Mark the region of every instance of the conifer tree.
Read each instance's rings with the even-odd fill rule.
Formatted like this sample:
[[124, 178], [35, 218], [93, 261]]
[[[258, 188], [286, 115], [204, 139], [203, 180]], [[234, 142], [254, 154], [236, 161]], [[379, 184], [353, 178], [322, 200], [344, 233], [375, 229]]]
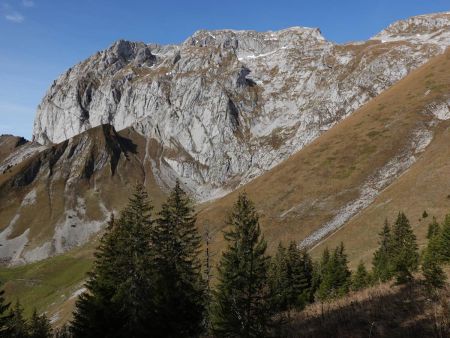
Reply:
[[319, 299], [325, 300], [342, 296], [348, 292], [350, 284], [350, 278], [351, 274], [348, 268], [348, 264], [343, 243], [342, 243], [332, 252], [334, 253], [330, 256], [327, 248], [324, 252], [321, 263], [321, 271], [320, 284], [317, 292]]
[[6, 301], [4, 296], [5, 292], [2, 288], [0, 291], [0, 337], [7, 337], [8, 335], [8, 324], [10, 317], [10, 313], [9, 315], [8, 311], [10, 308], [10, 303]]
[[442, 288], [445, 284], [446, 279], [446, 275], [442, 268], [442, 264], [439, 258], [437, 248], [437, 237], [435, 236], [430, 239], [427, 247], [424, 252], [422, 264], [422, 270], [426, 285], [431, 289], [436, 288]]
[[442, 225], [441, 231], [439, 237], [440, 237], [439, 242], [439, 258], [445, 263], [450, 263], [450, 214], [446, 215], [446, 216]]
[[8, 332], [7, 337], [12, 338], [24, 338], [28, 337], [28, 324], [26, 320], [23, 315], [23, 309], [18, 300], [14, 306], [14, 307], [10, 309], [10, 312], [7, 327], [8, 325]]
[[287, 250], [288, 270], [289, 286], [289, 305], [297, 309], [302, 309], [306, 304], [310, 302], [312, 297], [311, 293], [312, 283], [312, 261], [306, 250], [300, 250], [295, 242], [292, 241]]
[[135, 191], [117, 222], [112, 217], [95, 256], [94, 267], [86, 284], [87, 291], [81, 295], [76, 304], [71, 330], [75, 337], [118, 337], [122, 336], [135, 337], [150, 335], [155, 332], [154, 309], [153, 305], [154, 297], [153, 251], [151, 249], [151, 229], [154, 223], [151, 216], [152, 208], [146, 192], [142, 185], [137, 185]]
[[158, 315], [157, 319], [161, 326], [160, 331], [167, 337], [182, 337], [196, 336], [201, 332], [203, 319], [205, 311], [206, 284], [202, 277], [201, 266], [199, 258], [201, 239], [196, 227], [196, 218], [190, 197], [183, 191], [178, 180], [167, 200], [162, 206], [157, 223], [152, 232], [152, 241], [155, 253], [155, 264], [157, 279], [158, 301], [155, 305], [155, 309]]
[[379, 234], [379, 247], [374, 254], [372, 263], [373, 265], [373, 269], [374, 279], [380, 282], [385, 282], [389, 280], [393, 277], [393, 247], [391, 230], [386, 218], [382, 231]]
[[366, 269], [365, 264], [361, 261], [360, 261], [357, 268], [356, 272], [352, 275], [351, 290], [356, 291], [361, 290], [369, 286], [370, 282], [370, 276]]
[[399, 213], [393, 228], [393, 268], [394, 274], [398, 283], [405, 283], [413, 279], [413, 272], [417, 270], [419, 257], [418, 252], [418, 247], [416, 242], [416, 238], [410, 225], [409, 221], [404, 213]]
[[427, 235], [427, 239], [430, 239], [440, 233], [440, 226], [435, 217], [433, 217], [433, 219], [431, 223], [429, 224], [428, 229]]
[[269, 259], [265, 254], [267, 244], [262, 237], [257, 214], [254, 205], [245, 194], [241, 194], [235, 203], [227, 224], [229, 230], [225, 232], [225, 239], [228, 243], [227, 249], [223, 253], [218, 269], [218, 284], [214, 295], [215, 301], [213, 309], [213, 331], [216, 336], [231, 337], [264, 337], [267, 333], [267, 329], [271, 315], [269, 304], [269, 292], [267, 274]]
[[37, 313], [36, 309], [35, 309], [32, 315], [29, 325], [29, 337], [32, 338], [49, 338], [53, 336], [52, 328], [50, 324], [50, 322], [45, 314], [39, 315]]
[[288, 308], [289, 304], [288, 296], [289, 292], [288, 264], [287, 259], [286, 248], [280, 243], [279, 243], [276, 254], [272, 257], [269, 268], [268, 273], [268, 279], [270, 287], [271, 293], [271, 306], [274, 311], [277, 312], [285, 311]]

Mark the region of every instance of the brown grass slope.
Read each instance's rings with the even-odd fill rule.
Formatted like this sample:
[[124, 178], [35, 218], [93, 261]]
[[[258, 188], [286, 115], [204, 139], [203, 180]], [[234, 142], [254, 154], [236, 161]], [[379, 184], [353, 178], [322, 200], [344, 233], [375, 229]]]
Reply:
[[400, 338], [413, 337], [448, 337], [450, 333], [450, 290], [447, 288], [432, 294], [418, 281], [411, 285], [399, 286], [388, 284], [379, 285], [365, 290], [353, 293], [344, 298], [327, 303], [317, 303], [310, 305], [303, 311], [292, 315], [291, 320], [284, 329], [282, 337], [295, 337], [310, 338], [333, 337], [339, 338], [380, 337]]
[[[414, 165], [397, 180], [381, 193], [371, 205], [352, 219], [342, 228], [314, 248], [313, 253], [316, 257], [327, 246], [332, 247], [343, 241], [346, 245], [350, 260], [355, 264], [360, 259], [368, 263], [371, 261], [373, 253], [377, 247], [378, 235], [386, 217], [393, 224], [399, 211], [403, 211], [408, 216], [422, 247], [425, 243], [426, 231], [434, 215], [440, 222], [450, 212], [450, 124], [447, 120], [437, 127], [433, 141]], [[448, 58], [435, 71], [443, 71], [443, 75], [450, 72]], [[427, 211], [428, 217], [422, 218], [423, 211]], [[449, 86], [444, 89], [449, 93]], [[447, 71], [441, 69], [447, 67]]]
[[[406, 153], [411, 152], [411, 143], [419, 130], [434, 133], [433, 141], [423, 155], [413, 154], [420, 159], [414, 167], [428, 164], [423, 160], [434, 153], [448, 152], [448, 147], [443, 139], [447, 133], [448, 122], [438, 122], [430, 111], [431, 105], [447, 101], [450, 91], [450, 51], [433, 59], [384, 92], [293, 156], [273, 169], [225, 197], [200, 206], [199, 223], [201, 227], [209, 227], [215, 235], [212, 248], [219, 252], [223, 245], [221, 230], [224, 226], [224, 217], [239, 193], [245, 190], [255, 203], [261, 215], [262, 228], [270, 247], [274, 248], [278, 241], [294, 240], [300, 241], [331, 220], [347, 205], [360, 197], [360, 189], [368, 180], [389, 164], [391, 160], [402, 157]], [[354, 260], [366, 251], [366, 246], [373, 247], [377, 241], [376, 237], [365, 237], [365, 227], [369, 224], [378, 228], [386, 210], [380, 209], [379, 217], [374, 218], [374, 222], [368, 219], [351, 227], [338, 239], [347, 242], [355, 236], [366, 239], [350, 258]], [[441, 184], [439, 191], [445, 191], [450, 181], [450, 173], [443, 168], [436, 171], [438, 164], [436, 163], [425, 169], [429, 177], [440, 176]], [[421, 211], [427, 208], [436, 215], [442, 214], [449, 207], [449, 200], [445, 199], [449, 191], [428, 206], [419, 202]], [[414, 192], [415, 198], [427, 199], [428, 194], [421, 188]], [[392, 210], [404, 209], [403, 205], [393, 206]], [[446, 160], [443, 154], [441, 161]], [[405, 196], [412, 193], [406, 191]]]

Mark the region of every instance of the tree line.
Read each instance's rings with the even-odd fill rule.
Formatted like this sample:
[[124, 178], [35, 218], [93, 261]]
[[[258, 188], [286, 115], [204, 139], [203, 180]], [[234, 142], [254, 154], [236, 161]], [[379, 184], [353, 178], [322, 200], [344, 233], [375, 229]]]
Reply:
[[[200, 262], [202, 239], [196, 227], [196, 218], [193, 203], [178, 181], [159, 211], [155, 213], [148, 195], [142, 184], [137, 186], [127, 205], [117, 219], [111, 217], [96, 253], [93, 268], [85, 285], [87, 290], [77, 299], [72, 322], [54, 334], [58, 337], [192, 337], [205, 336], [228, 337], [262, 337], [280, 334], [283, 324], [290, 319], [291, 311], [301, 311], [307, 304], [334, 299], [375, 284], [394, 280], [399, 284], [411, 282], [420, 265], [426, 282], [430, 289], [443, 287], [446, 276], [441, 266], [450, 262], [450, 214], [441, 225], [434, 218], [429, 227], [427, 247], [420, 256], [415, 235], [405, 214], [400, 213], [392, 226], [386, 221], [380, 234], [379, 246], [373, 256], [371, 272], [360, 262], [355, 272], [350, 271], [343, 242], [333, 250], [325, 249], [319, 261], [315, 262], [306, 250], [300, 248], [295, 241], [286, 246], [281, 242], [272, 258], [267, 253], [267, 244], [261, 232], [258, 215], [254, 206], [245, 193], [239, 195], [226, 221], [224, 236], [227, 245], [218, 263], [216, 280], [211, 286], [209, 255], [204, 265]], [[10, 337], [52, 337], [52, 332], [47, 316], [34, 314], [29, 322], [24, 319], [19, 303], [12, 309], [0, 293], [0, 335]]]

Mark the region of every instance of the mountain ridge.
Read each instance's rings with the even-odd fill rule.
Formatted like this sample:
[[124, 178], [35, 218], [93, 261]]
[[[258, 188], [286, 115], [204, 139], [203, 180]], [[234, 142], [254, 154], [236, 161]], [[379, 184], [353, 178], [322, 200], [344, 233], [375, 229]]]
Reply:
[[[232, 30], [198, 31], [179, 45], [163, 45], [136, 43], [121, 40], [72, 68], [58, 79], [48, 91], [37, 111], [33, 135], [34, 140], [41, 143], [58, 142], [98, 124], [111, 123], [118, 130], [131, 126], [144, 136], [156, 139], [171, 154], [186, 154], [193, 160], [186, 163], [183, 155], [157, 159], [158, 166], [165, 171], [164, 175], [176, 177], [185, 183], [197, 199], [206, 200], [222, 196], [271, 168], [303, 147], [332, 126], [433, 56], [441, 53], [450, 43], [449, 27], [450, 15], [443, 13], [424, 16], [428, 25], [423, 26], [426, 32], [432, 31], [434, 35], [420, 41], [407, 35], [393, 41], [372, 39], [362, 43], [335, 44], [324, 39], [317, 28], [290, 28], [273, 32], [239, 31]], [[434, 24], [439, 25], [440, 35], [436, 36]]]

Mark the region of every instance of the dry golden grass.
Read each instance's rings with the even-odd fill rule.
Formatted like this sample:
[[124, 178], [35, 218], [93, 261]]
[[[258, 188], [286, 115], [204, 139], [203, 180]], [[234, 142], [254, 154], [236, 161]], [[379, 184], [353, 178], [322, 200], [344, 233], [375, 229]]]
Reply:
[[[292, 240], [300, 241], [334, 217], [338, 210], [359, 196], [359, 189], [364, 182], [397, 155], [409, 146], [413, 133], [420, 128], [427, 128], [433, 131], [435, 135], [433, 142], [410, 171], [421, 165], [428, 170], [428, 176], [441, 176], [441, 189], [445, 191], [450, 181], [450, 171], [445, 172], [445, 166], [436, 171], [437, 165], [426, 163], [423, 159], [442, 148], [443, 155], [441, 160], [445, 162], [445, 154], [448, 150], [444, 139], [448, 122], [443, 122], [435, 126], [427, 127], [432, 119], [431, 114], [425, 113], [425, 109], [429, 104], [447, 99], [450, 88], [450, 51], [437, 57], [415, 71], [367, 104], [287, 160], [243, 187], [222, 198], [199, 207], [199, 224], [202, 228], [208, 226], [214, 235], [212, 248], [217, 254], [224, 246], [222, 232], [224, 225], [224, 218], [239, 193], [246, 191], [256, 205], [261, 217], [262, 230], [269, 243], [269, 249], [275, 248], [278, 242]], [[361, 255], [371, 255], [370, 249], [376, 245], [377, 239], [374, 235], [382, 224], [379, 220], [390, 214], [381, 209], [365, 220], [364, 224], [360, 223], [358, 230], [354, 226], [337, 240], [344, 240], [350, 251], [352, 263], [357, 263]], [[415, 194], [417, 210], [427, 209], [439, 216], [437, 209], [442, 211], [449, 206], [448, 200], [440, 198], [432, 211], [424, 202], [432, 192], [430, 188], [427, 192], [416, 190]], [[422, 226], [418, 231], [419, 237], [424, 231]], [[398, 185], [398, 195], [404, 187]], [[398, 205], [392, 209], [398, 211]], [[415, 218], [418, 213], [411, 213]], [[422, 184], [421, 189], [427, 189]]]
[[384, 284], [353, 293], [344, 298], [327, 303], [314, 303], [301, 312], [291, 315], [291, 319], [282, 330], [282, 337], [340, 337], [344, 338], [359, 337], [437, 337], [441, 338], [450, 336], [450, 289], [439, 290], [436, 294], [432, 294], [418, 281], [411, 285], [405, 286], [398, 286], [391, 284]]

